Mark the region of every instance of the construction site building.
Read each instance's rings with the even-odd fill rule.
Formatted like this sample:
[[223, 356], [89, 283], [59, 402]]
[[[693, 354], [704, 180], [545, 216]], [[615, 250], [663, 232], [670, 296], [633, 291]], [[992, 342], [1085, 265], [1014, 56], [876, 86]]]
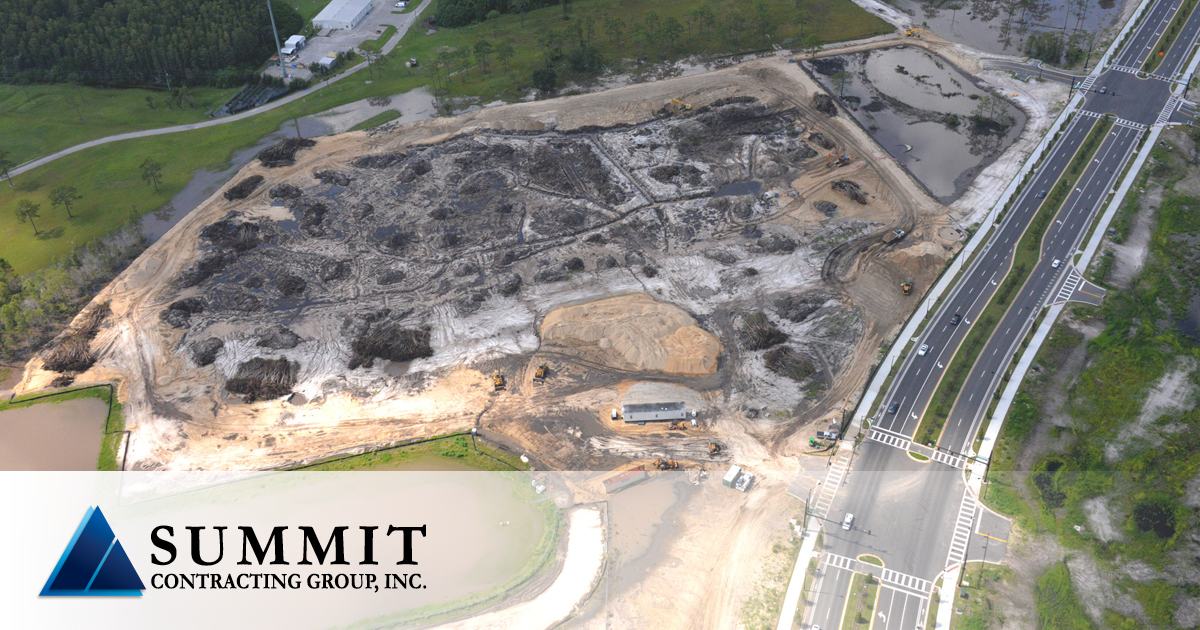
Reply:
[[613, 494], [631, 486], [646, 480], [649, 476], [643, 467], [641, 466], [625, 471], [606, 479], [603, 483], [606, 494]]
[[686, 420], [688, 416], [685, 402], [668, 402], [663, 403], [629, 404], [622, 405], [622, 415], [625, 423], [644, 422], [662, 422]]
[[372, 8], [372, 0], [332, 0], [313, 20], [313, 26], [317, 29], [327, 29], [342, 30], [354, 28], [365, 18]]

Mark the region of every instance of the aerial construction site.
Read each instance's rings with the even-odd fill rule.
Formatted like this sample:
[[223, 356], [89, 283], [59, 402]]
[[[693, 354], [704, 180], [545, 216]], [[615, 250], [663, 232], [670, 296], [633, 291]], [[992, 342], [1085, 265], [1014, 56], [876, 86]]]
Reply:
[[[21, 388], [33, 391], [71, 373], [76, 383], [119, 380], [131, 430], [126, 466], [136, 469], [231, 469], [284, 467], [472, 427], [554, 469], [611, 469], [641, 459], [760, 462], [808, 449], [806, 428], [824, 429], [853, 404], [885, 345], [958, 245], [954, 230], [944, 230], [947, 211], [855, 124], [798, 65], [772, 59], [689, 77], [312, 140], [292, 140], [268, 150], [143, 255], [96, 299], [59, 346], [86, 336], [83, 361], [65, 368], [50, 360], [54, 347], [30, 365]], [[696, 427], [673, 432], [668, 424], [613, 421], [620, 405], [679, 400], [696, 413]], [[711, 454], [710, 439], [725, 447]]]

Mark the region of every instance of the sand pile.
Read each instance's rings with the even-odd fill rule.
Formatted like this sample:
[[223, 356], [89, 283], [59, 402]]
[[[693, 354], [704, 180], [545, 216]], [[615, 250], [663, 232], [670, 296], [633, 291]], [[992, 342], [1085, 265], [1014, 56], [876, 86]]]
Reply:
[[918, 274], [922, 270], [930, 267], [934, 259], [940, 260], [945, 258], [946, 252], [944, 248], [931, 241], [918, 241], [907, 247], [890, 252], [885, 256], [895, 263], [898, 270], [906, 274]]
[[544, 343], [575, 347], [594, 346], [613, 358], [613, 364], [622, 367], [630, 365], [639, 370], [695, 375], [707, 375], [715, 372], [722, 345], [715, 336], [697, 326], [697, 322], [682, 309], [639, 293], [554, 309], [546, 316], [541, 326], [541, 337]]

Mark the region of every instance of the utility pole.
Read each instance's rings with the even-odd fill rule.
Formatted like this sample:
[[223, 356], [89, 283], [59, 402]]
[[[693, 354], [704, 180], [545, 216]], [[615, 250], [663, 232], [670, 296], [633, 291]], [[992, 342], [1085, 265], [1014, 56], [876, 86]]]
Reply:
[[285, 65], [283, 60], [276, 27], [273, 16], [273, 12], [270, 0], [266, 0], [268, 10], [274, 37], [282, 75], [284, 79], [288, 78]]

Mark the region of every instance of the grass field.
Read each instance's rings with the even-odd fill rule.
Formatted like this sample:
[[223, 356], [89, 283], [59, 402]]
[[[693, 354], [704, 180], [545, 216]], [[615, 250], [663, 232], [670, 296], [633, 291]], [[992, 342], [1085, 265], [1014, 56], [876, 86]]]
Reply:
[[868, 583], [868, 575], [855, 574], [851, 584], [845, 613], [840, 626], [842, 630], [866, 630], [871, 627], [879, 583], [878, 578], [872, 577]]
[[397, 110], [388, 110], [374, 116], [367, 120], [352, 127], [349, 131], [356, 131], [370, 129], [397, 119], [401, 117], [401, 112]]
[[[583, 0], [572, 3], [572, 21], [563, 21], [558, 6], [528, 12], [521, 27], [519, 16], [507, 15], [488, 23], [456, 29], [442, 29], [429, 36], [421, 29], [411, 29], [374, 74], [362, 71], [303, 99], [238, 122], [195, 131], [119, 142], [83, 151], [15, 178], [16, 189], [0, 184], [0, 249], [19, 274], [42, 268], [59, 257], [116, 228], [133, 213], [143, 215], [161, 207], [186, 184], [195, 169], [221, 167], [239, 149], [249, 146], [288, 120], [372, 96], [390, 96], [431, 83], [427, 65], [441, 53], [471, 46], [485, 36], [494, 44], [509, 41], [515, 51], [507, 67], [494, 57], [487, 73], [479, 62], [451, 77], [438, 79], [436, 87], [443, 96], [517, 100], [525, 94], [533, 68], [544, 65], [537, 35], [550, 30], [563, 34], [573, 23], [591, 18], [596, 25], [593, 40], [604, 57], [620, 68], [632, 45], [609, 38], [603, 28], [603, 15], [618, 14], [629, 23], [641, 20], [648, 11], [657, 10], [660, 18], [681, 17], [702, 3], [695, 0], [666, 6], [647, 0]], [[825, 42], [862, 38], [893, 30], [847, 0], [805, 0], [800, 3], [813, 18], [805, 21], [806, 33], [817, 32]], [[697, 33], [683, 37], [674, 46], [645, 46], [642, 52], [655, 58], [671, 58], [696, 53], [716, 55], [769, 46], [765, 37], [723, 42], [714, 36]], [[763, 3], [779, 42], [800, 33], [793, 19], [796, 3], [790, 0], [770, 0]], [[49, 191], [61, 183], [75, 186], [83, 196], [74, 209], [79, 217], [68, 221], [64, 211], [49, 206]], [[31, 225], [18, 223], [13, 212], [22, 198], [41, 205], [41, 219], [35, 220], [43, 234], [35, 238]], [[142, 181], [138, 165], [149, 156], [163, 164], [163, 181], [158, 193]], [[752, 15], [754, 4], [748, 0], [732, 2], [727, 6]], [[407, 69], [401, 60], [416, 56], [424, 64], [419, 69]], [[54, 118], [64, 118], [74, 107], [60, 104]], [[560, 60], [557, 66], [568, 76], [567, 63]], [[127, 108], [138, 99], [126, 98]], [[68, 87], [50, 86], [65, 93]], [[47, 146], [26, 151], [44, 152]], [[151, 114], [143, 99], [142, 110]]]
[[461, 467], [489, 471], [502, 471], [525, 470], [529, 467], [522, 463], [519, 458], [488, 445], [483, 440], [476, 440], [474, 448], [470, 437], [459, 436], [450, 438], [379, 450], [352, 457], [338, 459], [300, 468], [304, 470], [335, 471], [357, 471], [393, 468], [406, 462], [431, 463], [434, 468], [441, 462], [456, 468]]
[[[239, 89], [189, 88], [195, 106], [180, 109], [167, 106], [168, 95], [162, 91], [135, 89], [76, 88], [62, 84], [38, 84], [26, 86], [0, 85], [0, 149], [9, 151], [9, 158], [20, 164], [93, 139], [126, 132], [198, 122], [209, 119], [206, 113], [227, 101]], [[155, 105], [152, 109], [145, 98], [149, 96]]]
[[397, 30], [395, 26], [389, 24], [385, 26], [383, 33], [375, 39], [364, 42], [359, 46], [365, 50], [379, 52], [395, 34]]
[[[290, 3], [297, 11], [306, 24], [311, 22], [315, 17], [325, 6], [329, 4], [330, 0], [293, 0]], [[286, 39], [286, 35], [280, 34], [282, 39]]]

